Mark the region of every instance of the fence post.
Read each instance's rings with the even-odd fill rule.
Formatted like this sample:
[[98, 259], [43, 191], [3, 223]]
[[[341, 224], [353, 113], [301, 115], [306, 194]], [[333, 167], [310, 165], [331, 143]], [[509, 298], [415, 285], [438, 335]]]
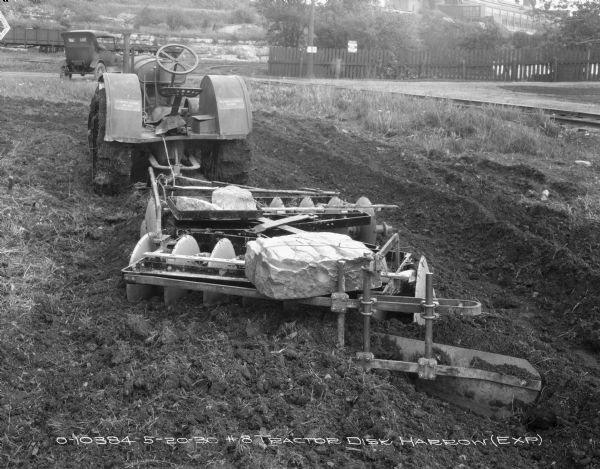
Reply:
[[131, 32], [124, 32], [123, 35], [124, 46], [123, 55], [123, 62], [122, 67], [123, 73], [130, 73], [133, 69], [132, 67], [130, 70], [130, 38]]
[[[314, 72], [317, 76], [325, 73], [331, 77], [364, 78], [372, 77], [374, 72], [378, 77], [413, 78], [436, 78], [478, 79], [502, 81], [541, 80], [558, 81], [562, 79], [585, 80], [600, 80], [600, 47], [574, 49], [528, 48], [520, 50], [510, 50], [465, 52], [430, 51], [432, 50], [403, 51], [395, 57], [388, 51], [376, 50], [372, 51], [364, 50], [349, 55], [346, 50], [322, 49], [314, 58]], [[307, 54], [306, 50], [274, 46], [270, 48], [268, 66], [270, 75], [278, 74], [282, 76], [305, 76], [307, 67]], [[30, 36], [23, 38], [23, 42], [31, 43]]]
[[588, 81], [590, 80], [590, 72], [591, 52], [591, 46], [589, 45], [587, 45], [587, 58], [586, 65], [585, 80]]

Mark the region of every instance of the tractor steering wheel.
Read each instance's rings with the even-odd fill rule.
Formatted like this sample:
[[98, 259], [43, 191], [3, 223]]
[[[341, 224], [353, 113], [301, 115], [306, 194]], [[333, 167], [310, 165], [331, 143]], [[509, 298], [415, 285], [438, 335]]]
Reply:
[[[177, 75], [185, 75], [190, 73], [198, 67], [199, 63], [199, 59], [196, 53], [190, 47], [179, 44], [166, 44], [158, 49], [156, 56], [156, 60], [159, 67], [165, 71]], [[177, 70], [178, 65], [183, 70]]]

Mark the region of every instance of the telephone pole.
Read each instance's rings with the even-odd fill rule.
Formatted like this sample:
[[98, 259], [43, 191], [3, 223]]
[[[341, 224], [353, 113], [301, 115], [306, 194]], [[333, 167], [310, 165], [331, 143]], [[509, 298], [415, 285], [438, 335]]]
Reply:
[[310, 18], [309, 22], [308, 29], [307, 68], [307, 78], [314, 78], [313, 66], [314, 62], [313, 44], [314, 40], [314, 33], [315, 11], [315, 0], [311, 0], [310, 13]]

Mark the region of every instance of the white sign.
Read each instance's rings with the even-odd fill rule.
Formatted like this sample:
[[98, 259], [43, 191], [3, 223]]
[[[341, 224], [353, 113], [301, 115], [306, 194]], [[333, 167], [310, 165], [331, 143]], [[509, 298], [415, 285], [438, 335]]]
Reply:
[[317, 47], [315, 46], [307, 46], [306, 52], [308, 53], [315, 54], [317, 53]]
[[0, 13], [0, 24], [2, 25], [2, 29], [0, 32], [0, 41], [1, 41], [11, 28], [10, 27], [6, 19], [2, 13], [1, 11]]
[[348, 41], [348, 52], [351, 53], [356, 53], [357, 51], [357, 41]]

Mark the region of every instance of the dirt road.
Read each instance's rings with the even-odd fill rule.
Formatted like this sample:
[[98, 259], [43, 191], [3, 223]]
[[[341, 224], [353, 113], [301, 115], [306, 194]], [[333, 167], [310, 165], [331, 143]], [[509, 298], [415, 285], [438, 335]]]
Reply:
[[548, 108], [569, 111], [576, 111], [600, 114], [600, 82], [569, 82], [547, 83], [525, 82], [483, 82], [479, 81], [469, 82], [453, 81], [449, 82], [437, 81], [402, 81], [362, 80], [287, 79], [269, 78], [256, 78], [256, 80], [289, 83], [315, 84], [363, 90], [396, 93], [419, 96], [467, 100], [481, 102], [512, 105], [536, 108]]
[[[431, 81], [340, 80], [272, 78], [257, 76], [261, 74], [260, 64], [224, 64], [217, 62], [202, 62], [195, 75], [214, 74], [238, 74], [259, 82], [314, 84], [372, 91], [396, 93], [419, 96], [465, 100], [537, 108], [542, 108], [600, 114], [600, 82], [560, 82], [556, 83], [522, 82], [465, 82], [455, 81], [449, 82]], [[0, 77], [58, 78], [58, 73], [30, 72], [0, 71]], [[92, 74], [85, 77], [74, 76], [77, 79], [93, 80]]]

